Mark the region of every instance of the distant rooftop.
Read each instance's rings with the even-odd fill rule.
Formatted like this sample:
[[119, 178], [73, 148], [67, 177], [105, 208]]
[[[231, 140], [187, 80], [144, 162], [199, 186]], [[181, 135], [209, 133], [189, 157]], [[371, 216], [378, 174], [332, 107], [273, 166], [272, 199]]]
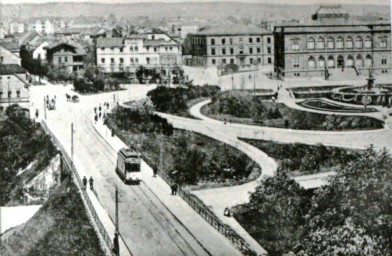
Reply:
[[15, 74], [26, 73], [26, 70], [19, 65], [17, 64], [0, 64], [0, 75], [11, 75]]
[[44, 48], [48, 49], [52, 49], [58, 46], [65, 44], [70, 46], [75, 49], [75, 53], [78, 55], [86, 55], [86, 53], [82, 46], [74, 42], [58, 41], [60, 42], [56, 42], [52, 43], [46, 47]]
[[313, 16], [312, 18], [314, 19], [333, 18], [348, 18], [349, 16], [349, 14], [339, 5], [321, 5]]
[[198, 32], [194, 34], [201, 35], [210, 35], [208, 36], [217, 35], [254, 35], [267, 34], [271, 34], [271, 32], [265, 29], [258, 27], [254, 26], [238, 25], [222, 25], [220, 26], [212, 27]]

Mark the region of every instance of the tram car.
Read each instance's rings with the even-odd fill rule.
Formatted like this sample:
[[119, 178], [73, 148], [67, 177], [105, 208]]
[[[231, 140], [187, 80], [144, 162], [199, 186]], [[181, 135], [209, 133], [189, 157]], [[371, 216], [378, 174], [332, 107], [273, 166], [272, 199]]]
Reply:
[[139, 184], [141, 180], [141, 160], [139, 155], [133, 150], [129, 148], [122, 148], [118, 153], [118, 157], [117, 162], [116, 171], [125, 183]]

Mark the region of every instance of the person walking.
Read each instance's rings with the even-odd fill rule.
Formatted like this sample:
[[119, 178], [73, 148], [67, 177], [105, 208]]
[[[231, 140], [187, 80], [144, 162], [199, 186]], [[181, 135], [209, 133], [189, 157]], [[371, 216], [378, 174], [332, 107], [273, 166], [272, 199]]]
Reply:
[[94, 107], [94, 112], [96, 115], [97, 109], [97, 107]]
[[153, 168], [153, 177], [156, 177], [157, 175], [157, 169], [155, 168]]
[[87, 180], [86, 176], [85, 177], [84, 175], [83, 182], [84, 187], [82, 188], [86, 189], [87, 185]]
[[93, 189], [93, 179], [91, 176], [89, 180], [90, 188], [92, 191]]
[[37, 108], [35, 113], [36, 119], [37, 119], [39, 115], [39, 110]]
[[172, 195], [176, 195], [177, 194], [178, 186], [176, 183], [174, 183], [171, 185]]

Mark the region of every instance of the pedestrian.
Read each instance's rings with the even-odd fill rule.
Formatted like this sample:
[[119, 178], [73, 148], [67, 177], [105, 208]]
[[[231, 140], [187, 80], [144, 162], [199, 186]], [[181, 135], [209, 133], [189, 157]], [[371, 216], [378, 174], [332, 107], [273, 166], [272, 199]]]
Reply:
[[96, 106], [95, 108], [94, 106], [94, 112], [96, 115], [97, 110]]
[[99, 119], [101, 119], [102, 113], [103, 112], [99, 112]]
[[35, 113], [36, 119], [37, 119], [39, 115], [39, 110], [37, 108]]
[[98, 116], [96, 114], [94, 120], [95, 120], [95, 124], [98, 120]]
[[157, 175], [157, 169], [155, 168], [153, 168], [153, 177], [156, 177]]
[[176, 195], [177, 194], [178, 186], [176, 183], [173, 183], [171, 186], [172, 195]]
[[89, 180], [90, 188], [92, 191], [93, 189], [93, 179], [91, 176]]
[[99, 106], [99, 111], [101, 111], [101, 103]]
[[107, 104], [107, 109], [109, 109], [109, 101]]
[[83, 187], [84, 185], [83, 189], [86, 189], [87, 185], [87, 179], [84, 175], [83, 182]]

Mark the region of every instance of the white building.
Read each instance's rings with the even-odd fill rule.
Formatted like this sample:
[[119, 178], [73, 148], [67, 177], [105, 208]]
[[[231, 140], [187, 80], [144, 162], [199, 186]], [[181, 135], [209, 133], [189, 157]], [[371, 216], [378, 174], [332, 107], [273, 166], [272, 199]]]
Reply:
[[165, 33], [150, 33], [142, 35], [134, 35], [124, 38], [98, 38], [96, 51], [97, 59], [97, 66], [105, 73], [114, 73], [129, 72], [134, 73], [141, 66], [147, 69], [153, 69], [164, 74], [170, 69], [181, 65], [181, 45], [178, 43]]
[[180, 31], [181, 35], [180, 33], [182, 39], [185, 39], [188, 34], [190, 33], [194, 33], [198, 32], [199, 28], [199, 26], [197, 25], [182, 25], [181, 28], [181, 33]]
[[42, 61], [46, 60], [46, 48], [49, 44], [49, 42], [45, 41], [46, 42], [42, 42], [38, 47], [34, 49], [32, 56], [33, 56], [33, 59], [40, 59]]
[[20, 34], [25, 32], [25, 25], [24, 23], [20, 23], [14, 22], [9, 24], [9, 34], [13, 35], [14, 34]]
[[40, 22], [42, 21], [38, 19], [35, 23], [32, 24], [30, 29], [31, 31], [35, 31], [40, 34], [47, 34], [49, 35], [54, 33], [55, 28], [53, 23], [48, 19], [47, 18], [45, 22]]

